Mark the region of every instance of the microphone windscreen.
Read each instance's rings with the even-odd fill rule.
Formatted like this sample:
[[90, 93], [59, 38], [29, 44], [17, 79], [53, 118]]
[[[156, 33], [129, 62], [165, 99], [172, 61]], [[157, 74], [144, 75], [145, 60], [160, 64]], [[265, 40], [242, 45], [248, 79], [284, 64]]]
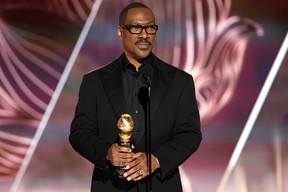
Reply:
[[146, 81], [148, 80], [151, 81], [152, 76], [153, 72], [153, 68], [149, 65], [147, 63], [144, 67], [143, 72], [143, 76]]

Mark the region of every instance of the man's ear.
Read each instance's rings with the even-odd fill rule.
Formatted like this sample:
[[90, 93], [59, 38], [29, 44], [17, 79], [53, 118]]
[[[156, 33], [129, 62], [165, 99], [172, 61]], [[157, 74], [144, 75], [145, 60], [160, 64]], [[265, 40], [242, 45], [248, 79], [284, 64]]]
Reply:
[[117, 32], [118, 39], [122, 39], [122, 35], [123, 29], [119, 26], [118, 25]]

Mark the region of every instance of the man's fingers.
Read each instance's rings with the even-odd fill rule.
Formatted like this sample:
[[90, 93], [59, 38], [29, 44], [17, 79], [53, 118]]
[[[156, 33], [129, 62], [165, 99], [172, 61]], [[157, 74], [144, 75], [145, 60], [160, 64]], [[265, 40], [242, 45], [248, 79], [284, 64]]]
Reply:
[[119, 151], [117, 152], [127, 153], [131, 153], [132, 151], [132, 149], [127, 147], [119, 146], [118, 146], [117, 150]]
[[[149, 168], [147, 162], [147, 157], [145, 153], [140, 152], [134, 154], [134, 160], [129, 163], [126, 164], [126, 172], [124, 173], [124, 177], [126, 177], [128, 181], [132, 180], [137, 181], [142, 179], [148, 175], [149, 175]], [[152, 172], [156, 169], [154, 168]], [[155, 158], [154, 155], [153, 157]]]
[[117, 143], [113, 143], [115, 144], [112, 144], [108, 151], [108, 160], [113, 164], [111, 165], [118, 166], [124, 166], [128, 163], [132, 161], [134, 159], [134, 155], [132, 151], [133, 150], [127, 147], [121, 146], [120, 147]]
[[147, 169], [148, 171], [147, 164], [145, 154], [146, 153], [137, 153], [134, 155], [135, 159], [132, 162], [128, 163], [125, 168], [126, 168], [127, 171], [124, 173], [124, 177], [126, 177], [128, 181], [132, 180], [136, 181], [141, 179], [147, 176]]
[[140, 166], [136, 166], [132, 168], [124, 173], [124, 177], [128, 177], [127, 178], [128, 181], [132, 180], [136, 181], [141, 179], [145, 177], [146, 175], [147, 177], [147, 170], [145, 170], [141, 168], [138, 167]]

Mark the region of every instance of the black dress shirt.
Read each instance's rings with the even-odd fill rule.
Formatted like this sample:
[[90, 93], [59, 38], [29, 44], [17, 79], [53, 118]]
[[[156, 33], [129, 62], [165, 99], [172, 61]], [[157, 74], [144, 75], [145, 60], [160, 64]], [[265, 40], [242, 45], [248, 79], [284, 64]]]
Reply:
[[131, 115], [134, 121], [133, 137], [134, 141], [137, 139], [138, 133], [140, 129], [145, 129], [145, 114], [147, 106], [147, 85], [145, 80], [142, 75], [144, 67], [147, 65], [152, 65], [153, 58], [149, 55], [146, 59], [138, 69], [138, 71], [136, 71], [136, 67], [130, 63], [124, 54], [123, 55], [122, 59], [124, 90], [126, 101], [126, 105], [130, 115]]

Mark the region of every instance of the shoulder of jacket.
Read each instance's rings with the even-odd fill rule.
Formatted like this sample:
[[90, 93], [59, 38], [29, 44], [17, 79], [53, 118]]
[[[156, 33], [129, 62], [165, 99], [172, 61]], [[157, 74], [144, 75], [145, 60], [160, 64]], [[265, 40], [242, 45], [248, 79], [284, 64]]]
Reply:
[[177, 67], [172, 65], [173, 64], [168, 64], [168, 63], [162, 60], [155, 56], [155, 64], [158, 69], [164, 73], [175, 72], [175, 74], [182, 76], [186, 76], [187, 77], [192, 75], [187, 72]]
[[90, 71], [83, 75], [87, 77], [94, 76], [100, 73], [111, 73], [120, 66], [120, 58], [117, 58], [117, 59], [98, 68], [94, 69]]

